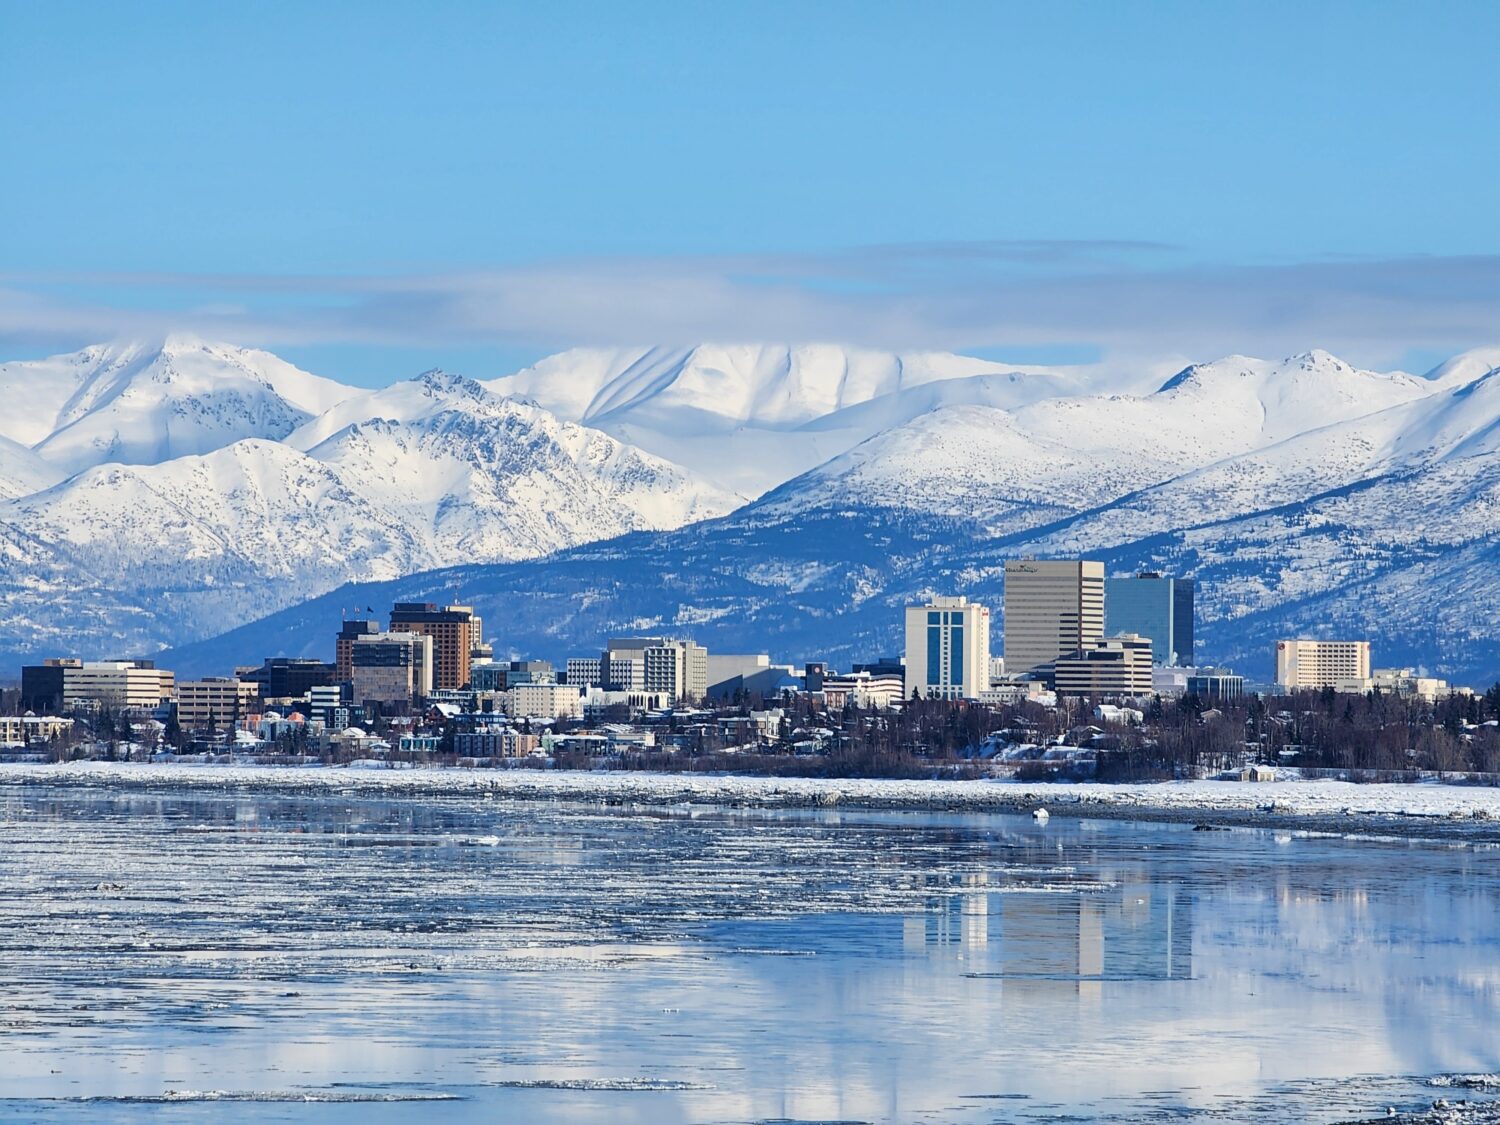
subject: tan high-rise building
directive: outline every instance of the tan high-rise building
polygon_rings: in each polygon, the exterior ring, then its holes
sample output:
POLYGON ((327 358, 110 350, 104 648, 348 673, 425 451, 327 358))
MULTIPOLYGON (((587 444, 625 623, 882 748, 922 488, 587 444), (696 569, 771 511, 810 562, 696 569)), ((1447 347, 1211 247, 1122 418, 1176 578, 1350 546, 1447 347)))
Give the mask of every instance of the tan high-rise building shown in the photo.
POLYGON ((450 690, 464 687, 470 681, 472 652, 477 638, 476 629, 478 621, 470 607, 454 605, 440 608, 431 603, 395 603, 390 614, 390 631, 416 633, 432 637, 433 649, 432 687, 439 690, 450 690))
POLYGON ((1276 678, 1278 684, 1291 690, 1304 689, 1338 688, 1343 681, 1368 681, 1370 677, 1370 645, 1368 641, 1328 641, 1297 639, 1278 641, 1276 647, 1276 678))
POLYGON ((1009 560, 1004 567, 1004 656, 1006 673, 1016 677, 1053 664, 1057 659, 1092 647, 1104 634, 1104 565, 1100 562, 1077 560, 1009 560))

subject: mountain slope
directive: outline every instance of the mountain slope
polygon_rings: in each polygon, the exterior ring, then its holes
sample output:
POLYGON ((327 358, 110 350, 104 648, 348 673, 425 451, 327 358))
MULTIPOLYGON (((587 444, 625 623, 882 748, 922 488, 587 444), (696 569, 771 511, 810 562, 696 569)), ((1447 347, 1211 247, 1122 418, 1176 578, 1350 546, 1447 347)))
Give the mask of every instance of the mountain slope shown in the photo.
POLYGON ((1309 429, 1325 427, 1387 407, 1424 401, 1433 394, 1433 384, 1404 374, 1388 375, 1354 369, 1326 353, 1315 352, 1274 363, 1237 356, 1185 369, 1152 394, 1053 398, 1006 411, 986 406, 945 407, 879 434, 765 497, 782 512, 841 503, 894 507, 906 505, 949 516, 972 515, 998 535, 1088 511, 1220 461, 1275 444, 1309 429))
POLYGON ((8 499, 38 491, 58 483, 63 474, 43 460, 28 448, 6 437, 0 437, 0 500, 8 499))
MULTIPOLYGON (((215 632, 227 613, 241 619, 266 613, 349 580, 380 579, 458 562, 525 558, 637 529, 671 527, 731 510, 740 499, 696 483, 678 468, 590 429, 561 421, 534 405, 497 398, 472 381, 435 372, 370 397, 378 407, 405 400, 407 421, 376 417, 341 426, 305 452, 283 442, 247 439, 203 455, 179 457, 158 465, 94 467, 46 490, 0 504, 0 529, 10 528, 11 557, 0 579, 0 610, 10 622, 9 645, 29 647, 55 623, 68 621, 68 602, 86 588, 100 604, 115 604, 124 619, 135 605, 171 607, 157 619, 136 622, 127 639, 134 651, 148 651, 182 637, 215 632)), ((333 420, 313 419, 303 437, 315 437, 351 415, 341 403, 333 420)), ((96 654, 97 639, 82 630, 71 641, 76 650, 96 654)))
POLYGON ((68 355, 0 365, 0 395, 20 405, 11 418, 0 422, 0 434, 33 448, 38 455, 68 474, 102 463, 154 464, 180 456, 205 453, 246 437, 281 439, 306 420, 359 392, 301 371, 269 353, 173 336, 157 346, 137 343, 92 347, 68 355))
POLYGON ((563 417, 579 421, 687 467, 729 488, 754 496, 842 452, 879 431, 910 420, 945 402, 981 402, 1010 407, 1078 391, 1080 385, 1071 376, 1046 369, 1028 372, 1006 365, 944 353, 893 353, 828 345, 704 345, 692 348, 578 349, 553 356, 526 370, 485 384, 498 393, 528 397, 563 417))

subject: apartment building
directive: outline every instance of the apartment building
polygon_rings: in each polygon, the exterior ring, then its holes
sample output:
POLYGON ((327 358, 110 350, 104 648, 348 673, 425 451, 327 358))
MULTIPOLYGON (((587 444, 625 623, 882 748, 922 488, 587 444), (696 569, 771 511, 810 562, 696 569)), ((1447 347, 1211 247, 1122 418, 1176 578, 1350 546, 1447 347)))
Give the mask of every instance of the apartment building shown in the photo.
POLYGON ((510 688, 508 713, 515 718, 547 719, 566 718, 578 719, 583 717, 583 697, 579 688, 572 684, 540 683, 519 683, 510 688))

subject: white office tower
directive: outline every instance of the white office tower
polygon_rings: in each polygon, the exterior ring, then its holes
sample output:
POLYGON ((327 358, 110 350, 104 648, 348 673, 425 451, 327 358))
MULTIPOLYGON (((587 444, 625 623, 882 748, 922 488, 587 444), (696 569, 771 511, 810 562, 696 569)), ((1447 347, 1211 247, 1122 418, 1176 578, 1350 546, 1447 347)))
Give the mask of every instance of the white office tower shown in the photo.
POLYGON ((1291 690, 1304 689, 1338 688, 1342 681, 1366 681, 1370 679, 1370 645, 1368 641, 1328 641, 1297 639, 1277 641, 1276 650, 1276 676, 1278 684, 1291 690))
POLYGON ((915 690, 925 699, 975 699, 990 686, 990 615, 987 607, 971 602, 965 597, 935 597, 925 604, 907 607, 905 613, 905 695, 909 700, 915 690))
POLYGON ((1004 663, 1009 675, 1022 676, 1041 668, 1049 673, 1055 660, 1093 647, 1104 635, 1104 565, 1100 562, 1077 560, 1013 560, 1004 564, 1004 663))

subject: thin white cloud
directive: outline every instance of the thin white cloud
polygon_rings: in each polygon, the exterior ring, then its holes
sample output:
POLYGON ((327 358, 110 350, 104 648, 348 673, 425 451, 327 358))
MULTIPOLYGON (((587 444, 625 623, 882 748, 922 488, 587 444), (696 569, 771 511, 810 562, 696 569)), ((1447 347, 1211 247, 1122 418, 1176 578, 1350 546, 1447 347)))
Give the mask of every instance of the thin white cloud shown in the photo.
POLYGON ((0 282, 0 341, 88 340, 183 331, 266 346, 342 343, 433 346, 487 344, 562 346, 816 339, 895 348, 988 349, 1092 346, 1113 362, 1245 352, 1277 355, 1321 345, 1357 362, 1386 365, 1413 349, 1456 349, 1500 340, 1500 256, 1426 257, 1224 266, 1191 263, 1174 247, 1128 242, 986 242, 875 247, 823 254, 555 261, 486 272, 372 277, 303 277, 162 275, 12 276, 0 282))

